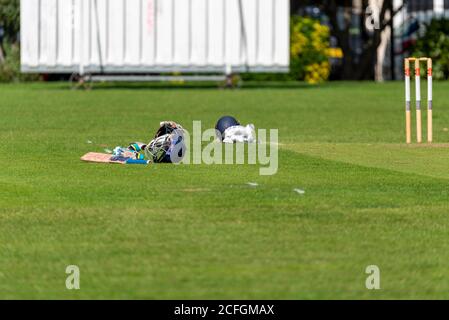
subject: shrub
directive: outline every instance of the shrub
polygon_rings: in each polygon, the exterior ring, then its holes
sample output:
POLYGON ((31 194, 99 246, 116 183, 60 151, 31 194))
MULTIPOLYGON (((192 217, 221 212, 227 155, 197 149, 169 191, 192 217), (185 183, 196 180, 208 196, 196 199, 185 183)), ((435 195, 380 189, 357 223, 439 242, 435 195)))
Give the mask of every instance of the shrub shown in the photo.
POLYGON ((330 72, 330 65, 328 55, 330 49, 329 44, 330 31, 328 27, 320 24, 317 20, 305 17, 293 16, 291 20, 290 69, 291 76, 297 80, 304 80, 312 84, 319 83, 327 80, 330 72))
POLYGON ((299 80, 306 81, 311 84, 319 83, 327 80, 330 73, 330 69, 329 56, 332 52, 329 43, 330 33, 329 28, 321 24, 316 20, 311 18, 296 16, 292 16, 290 26, 290 73, 286 74, 267 73, 265 74, 245 74, 241 76, 245 80, 272 81, 299 80))
POLYGON ((433 19, 427 26, 426 30, 423 36, 418 39, 411 51, 411 56, 420 57, 430 57, 433 61, 433 77, 440 80, 449 78, 449 36, 448 32, 449 28, 449 19, 433 19))
POLYGON ((24 74, 20 72, 20 49, 18 44, 14 44, 4 43, 5 59, 3 63, 0 63, 0 82, 21 81, 27 81, 38 80, 40 76, 33 74, 24 74))
POLYGON ((0 25, 4 26, 5 33, 5 37, 8 42, 16 42, 17 34, 19 32, 20 24, 20 4, 19 0, 0 0, 0 25))

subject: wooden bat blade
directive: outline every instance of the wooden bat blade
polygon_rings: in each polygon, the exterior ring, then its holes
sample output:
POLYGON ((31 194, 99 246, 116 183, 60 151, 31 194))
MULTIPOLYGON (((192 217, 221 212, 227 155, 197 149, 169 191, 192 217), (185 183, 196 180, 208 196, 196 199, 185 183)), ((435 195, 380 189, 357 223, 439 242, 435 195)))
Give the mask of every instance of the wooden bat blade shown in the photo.
POLYGON ((81 157, 82 162, 83 161, 89 162, 104 163, 125 163, 127 159, 128 158, 123 158, 115 157, 110 154, 91 152, 89 152, 81 157))
POLYGON ((108 163, 131 164, 135 164, 146 165, 150 163, 150 161, 142 159, 133 159, 132 157, 122 156, 115 156, 110 154, 91 152, 89 152, 81 157, 81 161, 100 163, 108 163))

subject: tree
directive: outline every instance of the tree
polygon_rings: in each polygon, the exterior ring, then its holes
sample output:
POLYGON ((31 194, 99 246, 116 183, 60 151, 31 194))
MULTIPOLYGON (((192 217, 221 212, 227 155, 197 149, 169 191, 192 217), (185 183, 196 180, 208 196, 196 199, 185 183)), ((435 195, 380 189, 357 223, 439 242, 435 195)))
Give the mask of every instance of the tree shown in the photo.
POLYGON ((332 34, 337 38, 339 45, 344 53, 342 77, 345 79, 359 80, 374 79, 374 66, 376 59, 377 49, 381 43, 381 34, 391 23, 394 16, 401 10, 402 6, 394 11, 392 9, 393 5, 391 0, 383 0, 380 9, 371 13, 379 15, 374 18, 377 23, 372 30, 367 30, 366 18, 365 13, 368 12, 369 0, 363 0, 361 8, 362 11, 360 24, 362 41, 362 50, 360 56, 356 58, 354 52, 351 47, 350 40, 350 30, 351 26, 350 15, 345 15, 345 19, 343 28, 339 27, 336 15, 337 9, 337 0, 326 1, 327 5, 324 5, 323 8, 330 20, 332 27, 332 34))
POLYGON ((0 26, 2 35, 0 35, 0 63, 4 62, 5 58, 5 55, 1 40, 7 41, 12 43, 17 41, 17 35, 19 31, 20 25, 20 7, 19 0, 0 0, 0 26))
POLYGON ((5 34, 5 40, 9 42, 17 42, 17 35, 20 29, 20 4, 19 0, 0 0, 0 25, 3 26, 5 34))
POLYGON ((449 29, 449 19, 442 19, 433 19, 426 27, 425 33, 421 36, 411 48, 411 52, 410 56, 421 57, 433 57, 433 79, 444 80, 449 79, 449 36, 447 32, 449 29))
MULTIPOLYGON (((392 25, 393 18, 398 12, 402 10, 403 4, 400 7, 393 10, 393 0, 382 0, 376 2, 381 2, 380 8, 371 12, 376 15, 375 18, 376 24, 372 30, 368 30, 366 22, 367 14, 371 8, 369 4, 375 1, 363 0, 359 0, 359 20, 360 32, 362 43, 361 53, 356 53, 351 44, 352 18, 353 3, 357 1, 320 0, 322 1, 307 1, 317 6, 325 13, 329 20, 331 27, 331 34, 338 40, 338 45, 342 50, 344 55, 341 75, 343 79, 352 80, 372 80, 374 77, 374 67, 376 60, 377 49, 381 43, 381 37, 382 33, 387 27, 392 25), (338 21, 337 14, 342 7, 346 13, 343 16, 343 24, 338 21)), ((292 10, 296 10, 302 5, 300 1, 296 0, 291 0, 292 10)))

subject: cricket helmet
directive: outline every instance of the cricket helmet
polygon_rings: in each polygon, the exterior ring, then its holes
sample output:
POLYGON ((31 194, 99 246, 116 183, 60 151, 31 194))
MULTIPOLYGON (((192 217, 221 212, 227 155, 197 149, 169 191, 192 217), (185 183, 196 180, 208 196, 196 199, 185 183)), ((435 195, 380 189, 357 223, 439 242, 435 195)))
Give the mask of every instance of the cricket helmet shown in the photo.
POLYGON ((230 116, 222 116, 217 122, 215 127, 217 135, 220 140, 223 140, 224 133, 226 129, 233 126, 240 125, 240 124, 234 117, 230 116))
POLYGON ((159 163, 162 162, 177 162, 181 161, 185 153, 186 147, 184 140, 184 129, 177 123, 170 121, 161 122, 160 127, 156 134, 155 138, 146 145, 144 149, 146 157, 153 162, 159 163))
POLYGON ((184 130, 182 126, 179 124, 173 121, 162 121, 161 123, 160 121, 160 126, 155 135, 154 138, 156 138, 166 134, 170 134, 174 131, 177 130, 182 131, 184 130))

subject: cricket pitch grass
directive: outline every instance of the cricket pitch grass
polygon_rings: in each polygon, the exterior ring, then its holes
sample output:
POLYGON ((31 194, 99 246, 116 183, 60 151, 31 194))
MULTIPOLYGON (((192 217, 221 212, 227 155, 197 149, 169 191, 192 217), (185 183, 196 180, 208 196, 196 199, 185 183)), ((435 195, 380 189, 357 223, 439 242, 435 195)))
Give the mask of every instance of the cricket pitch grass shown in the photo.
POLYGON ((364 83, 335 83, 314 87, 303 85, 247 87, 237 90, 222 90, 204 87, 185 88, 132 86, 101 86, 91 91, 69 91, 66 84, 14 84, 0 85, 0 298, 54 298, 58 299, 123 298, 194 299, 198 298, 331 299, 449 298, 449 83, 434 83, 434 145, 405 145, 404 93, 403 82, 382 84, 364 83), (258 165, 173 165, 127 166, 82 163, 79 159, 85 152, 98 151, 135 141, 149 141, 162 120, 174 120, 191 130, 193 120, 201 120, 203 129, 213 127, 217 119, 224 114, 235 115, 243 124, 254 123, 256 128, 279 129, 279 170, 274 176, 260 176, 258 165), (77 265, 81 269, 80 290, 66 290, 67 265, 77 265), (381 275, 380 290, 366 290, 367 265, 378 265, 381 275), (299 188, 306 193, 299 194, 293 190, 299 188))

